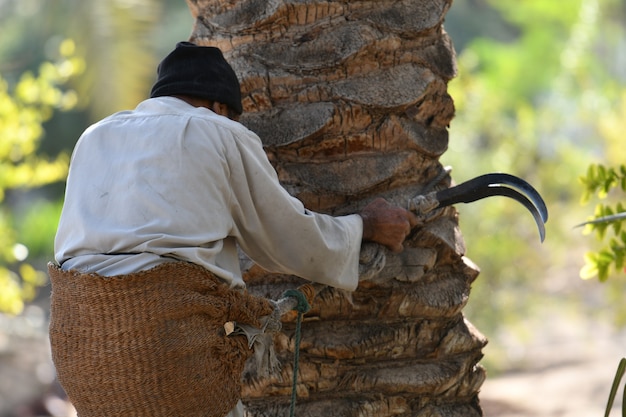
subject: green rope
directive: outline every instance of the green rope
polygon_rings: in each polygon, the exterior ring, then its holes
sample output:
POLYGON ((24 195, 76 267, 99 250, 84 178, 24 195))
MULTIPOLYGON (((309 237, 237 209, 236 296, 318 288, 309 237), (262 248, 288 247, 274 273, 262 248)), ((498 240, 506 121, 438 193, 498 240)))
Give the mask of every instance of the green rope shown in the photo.
POLYGON ((292 309, 299 312, 303 314, 309 311, 311 307, 308 302, 305 296, 301 291, 295 289, 291 289, 285 291, 281 297, 281 298, 292 297, 296 299, 298 304, 292 309))
POLYGON ((295 338, 294 357, 293 374, 292 391, 289 417, 294 417, 295 413, 296 396, 297 386, 297 377, 299 365, 299 354, 301 338, 301 323, 303 314, 309 311, 311 307, 303 293, 297 290, 286 290, 282 297, 291 297, 296 298, 298 302, 294 310, 298 312, 296 325, 295 338))

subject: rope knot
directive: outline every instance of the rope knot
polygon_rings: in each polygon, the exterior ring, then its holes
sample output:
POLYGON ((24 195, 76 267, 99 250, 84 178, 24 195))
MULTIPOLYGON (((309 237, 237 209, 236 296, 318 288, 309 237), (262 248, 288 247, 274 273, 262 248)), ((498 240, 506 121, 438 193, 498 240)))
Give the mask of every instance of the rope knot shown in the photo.
POLYGON ((302 314, 304 314, 310 311, 311 307, 304 293, 296 289, 289 289, 282 294, 282 298, 286 298, 289 297, 297 299, 297 305, 292 309, 302 314))

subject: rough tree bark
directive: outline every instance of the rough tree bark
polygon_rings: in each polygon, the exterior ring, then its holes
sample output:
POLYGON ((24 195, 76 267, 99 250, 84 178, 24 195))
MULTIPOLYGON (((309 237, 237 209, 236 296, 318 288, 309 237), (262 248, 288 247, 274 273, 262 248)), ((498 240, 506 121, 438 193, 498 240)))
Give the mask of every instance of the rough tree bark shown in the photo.
MULTIPOLYGON (((241 79, 245 113, 242 122, 259 134, 284 186, 310 209, 337 215, 356 211, 379 195, 400 204, 422 191, 443 171, 439 158, 449 145, 447 127, 454 115, 454 104, 447 92, 447 83, 456 73, 454 49, 443 27, 444 17, 453 0, 372 0, 368 1, 330 0, 186 0, 196 20, 190 40, 199 44, 221 47, 241 79)), ((301 416, 481 416, 478 391, 486 375, 479 363, 486 340, 461 314, 478 269, 467 259, 454 208, 446 208, 429 217, 407 242, 402 255, 387 254, 386 266, 374 280, 363 281, 353 295, 327 289, 319 294, 303 325, 296 415, 301 416)), ((283 370, 266 378, 245 375, 244 399, 250 416, 287 416, 291 392, 294 325, 289 319, 275 339, 283 370)), ((294 277, 278 276, 246 262, 246 278, 252 292, 276 299, 286 289, 296 287, 294 277)), ((449 186, 449 177, 434 184, 435 188, 449 186)))

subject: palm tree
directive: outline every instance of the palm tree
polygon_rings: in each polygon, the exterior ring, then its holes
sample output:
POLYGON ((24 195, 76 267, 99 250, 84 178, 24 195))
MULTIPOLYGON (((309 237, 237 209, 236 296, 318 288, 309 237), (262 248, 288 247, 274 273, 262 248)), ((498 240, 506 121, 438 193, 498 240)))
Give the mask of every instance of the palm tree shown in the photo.
MULTIPOLYGON (((447 187, 450 182, 438 160, 449 144, 447 127, 454 115, 454 106, 446 85, 456 72, 454 49, 442 25, 452 0, 301 1, 275 0, 187 0, 196 22, 190 39, 196 43, 221 47, 241 78, 246 116, 241 121, 260 135, 285 187, 311 209, 337 215, 358 210, 378 195, 400 204, 429 187, 447 187)), ((448 208, 429 218, 411 237, 403 254, 387 254, 385 268, 372 280, 362 281, 356 292, 349 294, 327 289, 319 293, 303 324, 298 377, 297 416, 482 416, 477 393, 485 377, 480 361, 486 340, 461 314, 479 269, 466 257, 455 209, 448 208)), ((245 375, 244 395, 248 416, 284 416, 289 408, 293 370, 294 320, 287 321, 275 340, 283 370, 267 377, 245 375)), ((294 278, 270 274, 247 262, 246 267, 250 292, 277 299, 284 289, 294 287, 294 278)))

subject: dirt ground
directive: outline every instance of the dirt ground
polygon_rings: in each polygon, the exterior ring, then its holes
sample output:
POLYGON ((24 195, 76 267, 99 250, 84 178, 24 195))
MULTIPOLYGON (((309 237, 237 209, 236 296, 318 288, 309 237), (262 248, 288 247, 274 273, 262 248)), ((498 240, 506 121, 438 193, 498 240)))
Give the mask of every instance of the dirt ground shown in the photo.
MULTIPOLYGON (((517 368, 492 377, 489 373, 480 395, 485 417, 603 417, 610 389, 619 360, 626 355, 626 332, 602 327, 578 318, 552 318, 544 323, 543 331, 522 343, 512 341, 510 351, 512 368, 517 368)), ((0 315, 0 417, 27 417, 40 416, 75 417, 74 409, 64 400, 62 391, 54 382, 54 370, 50 361, 46 333, 47 323, 45 309, 31 305, 21 317, 12 320, 0 315)), ((619 398, 610 416, 618 416, 621 402, 619 398)), ((489 345, 485 351, 486 358, 491 354, 489 345)))
MULTIPOLYGON (((626 331, 599 324, 589 317, 575 316, 562 317, 551 315, 543 324, 543 328, 536 338, 528 340, 515 354, 519 368, 494 377, 488 377, 481 390, 480 397, 485 417, 600 417, 604 416, 610 391, 619 362, 626 356, 626 331)), ((621 416, 621 399, 626 381, 622 380, 618 394, 612 409, 611 416, 621 416)), ((540 330, 541 324, 537 323, 533 327, 540 330)), ((484 354, 489 356, 489 347, 484 354)))
MULTIPOLYGON (((557 348, 564 356, 544 365, 540 368, 508 373, 494 378, 487 378, 480 393, 480 397, 485 417, 603 417, 611 386, 619 360, 626 355, 626 349, 619 350, 615 341, 609 341, 605 346, 581 356, 575 357, 567 354, 567 347, 557 348)), ((622 387, 612 409, 612 416, 620 416, 622 387)))

